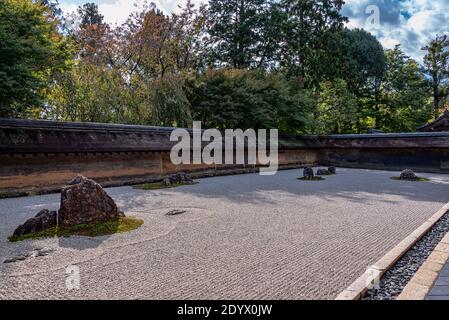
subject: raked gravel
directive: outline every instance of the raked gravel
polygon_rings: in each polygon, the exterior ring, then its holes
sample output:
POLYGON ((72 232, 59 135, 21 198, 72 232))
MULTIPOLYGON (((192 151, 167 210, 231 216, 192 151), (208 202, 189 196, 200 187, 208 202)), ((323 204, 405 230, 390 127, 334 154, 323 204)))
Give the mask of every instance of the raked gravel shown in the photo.
POLYGON ((300 181, 302 170, 283 171, 274 176, 261 176, 253 174, 202 179, 197 185, 155 191, 135 190, 130 187, 112 188, 107 191, 127 214, 136 216, 146 221, 143 227, 130 233, 94 238, 77 237, 8 243, 6 239, 17 226, 44 208, 57 209, 59 205, 59 195, 52 195, 0 200, 0 299, 333 299, 372 265, 424 222, 449 201, 449 176, 437 174, 420 175, 430 178, 432 182, 404 182, 391 180, 398 172, 340 169, 337 175, 326 177, 325 181, 300 181), (80 270, 80 290, 68 290, 66 283, 71 264, 80 270), (2 261, 22 255, 29 257, 9 264, 2 261), (48 255, 30 254, 43 247, 48 255), (179 215, 166 215, 173 210, 187 211, 179 215))

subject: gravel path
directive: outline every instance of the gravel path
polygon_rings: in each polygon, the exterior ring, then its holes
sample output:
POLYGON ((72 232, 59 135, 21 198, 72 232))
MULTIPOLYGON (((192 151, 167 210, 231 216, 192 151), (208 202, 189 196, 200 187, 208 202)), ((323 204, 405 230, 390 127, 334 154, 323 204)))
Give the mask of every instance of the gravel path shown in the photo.
POLYGON ((198 185, 158 191, 134 190, 130 187, 112 188, 107 191, 128 215, 134 215, 144 220, 146 224, 135 232, 91 239, 80 237, 9 243, 5 240, 17 226, 43 208, 58 209, 59 195, 52 195, 0 200, 0 299, 204 299, 333 299, 368 268, 449 201, 449 176, 427 174, 433 181, 413 183, 389 180, 395 173, 379 171, 340 169, 338 175, 327 177, 325 181, 311 182, 295 180, 302 175, 301 170, 283 171, 272 177, 265 177, 254 174, 203 179, 198 185), (80 289, 72 291, 66 289, 66 267, 74 264, 80 268, 80 289), (46 255, 38 254, 14 263, 1 263, 18 255, 26 256, 43 248, 46 255), (166 212, 177 209, 186 210, 184 214, 167 217, 166 212))

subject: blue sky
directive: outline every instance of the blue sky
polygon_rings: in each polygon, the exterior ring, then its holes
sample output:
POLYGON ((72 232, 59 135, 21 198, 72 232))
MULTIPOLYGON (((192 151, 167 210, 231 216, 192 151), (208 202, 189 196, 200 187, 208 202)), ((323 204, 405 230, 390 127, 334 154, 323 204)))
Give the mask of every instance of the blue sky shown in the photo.
MULTIPOLYGON (((376 36, 386 48, 391 48, 400 43, 407 54, 421 62, 423 55, 421 48, 426 44, 429 39, 444 33, 449 34, 449 0, 346 0, 346 4, 343 10, 343 14, 349 17, 348 27, 357 27, 366 29, 376 36), (380 24, 366 23, 375 21, 370 17, 378 11, 380 24)), ((135 8, 134 3, 142 4, 145 0, 60 0, 61 6, 65 12, 74 11, 78 5, 87 2, 94 2, 98 4, 100 11, 109 23, 122 23, 135 8)), ((184 4, 186 0, 153 0, 157 5, 166 12, 175 11, 178 4, 184 4)), ((200 3, 202 0, 193 0, 194 3, 200 3)))

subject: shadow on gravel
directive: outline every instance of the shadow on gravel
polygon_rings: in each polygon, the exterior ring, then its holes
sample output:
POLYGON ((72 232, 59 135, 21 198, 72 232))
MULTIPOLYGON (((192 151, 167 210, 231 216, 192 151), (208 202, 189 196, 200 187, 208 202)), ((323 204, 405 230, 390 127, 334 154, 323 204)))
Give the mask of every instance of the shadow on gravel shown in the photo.
MULTIPOLYGON (((254 204, 273 203, 266 194, 279 192, 296 196, 315 196, 327 201, 341 200, 342 198, 348 202, 367 203, 377 198, 381 198, 387 195, 393 195, 413 201, 436 202, 447 203, 449 199, 449 175, 437 174, 421 174, 420 176, 432 179, 427 182, 407 182, 390 180, 396 172, 349 169, 338 169, 337 175, 327 177, 325 181, 310 182, 297 180, 297 178, 302 176, 302 170, 295 170, 279 171, 275 176, 261 176, 257 174, 251 174, 210 178, 201 180, 201 184, 183 189, 178 189, 177 192, 188 193, 201 197, 212 198, 225 198, 234 202, 254 204)), ((399 202, 384 198, 382 202, 393 204, 399 202)), ((129 201, 134 202, 133 197, 129 201)))

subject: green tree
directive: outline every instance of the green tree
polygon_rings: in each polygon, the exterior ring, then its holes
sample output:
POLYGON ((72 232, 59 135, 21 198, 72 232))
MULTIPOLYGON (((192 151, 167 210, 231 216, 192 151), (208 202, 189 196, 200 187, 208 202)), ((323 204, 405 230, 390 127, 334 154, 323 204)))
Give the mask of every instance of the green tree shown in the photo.
POLYGON ((385 51, 386 65, 386 72, 381 84, 380 94, 374 109, 376 122, 376 127, 387 132, 411 132, 415 131, 417 127, 427 122, 432 116, 432 107, 429 101, 429 91, 426 85, 426 80, 418 63, 403 53, 399 45, 392 49, 385 51))
POLYGON ((309 87, 318 87, 321 81, 327 78, 334 78, 337 64, 335 60, 338 42, 338 32, 342 29, 347 19, 340 14, 344 1, 342 0, 325 0, 321 1, 309 0, 282 0, 280 4, 285 14, 285 19, 281 29, 283 36, 280 61, 282 65, 290 76, 299 77, 309 87))
POLYGON ((305 128, 306 114, 309 108, 309 102, 303 92, 294 90, 282 75, 276 73, 266 74, 262 71, 250 71, 239 69, 224 69, 220 70, 211 70, 190 82, 188 89, 188 95, 192 110, 193 119, 202 121, 205 126, 223 129, 232 128, 253 129, 266 128, 276 128, 285 133, 300 133, 305 128))
POLYGON ((104 16, 100 14, 98 9, 98 5, 94 3, 86 3, 81 6, 79 6, 77 11, 80 18, 80 26, 81 28, 85 28, 89 26, 95 25, 99 26, 103 24, 104 16))
POLYGON ((449 92, 444 89, 444 84, 449 80, 449 40, 446 34, 442 36, 438 36, 422 49, 428 52, 424 58, 424 72, 430 77, 430 86, 432 90, 434 110, 434 117, 437 118, 440 114, 441 102, 449 92))
POLYGON ((183 87, 183 81, 178 77, 169 75, 161 79, 157 79, 153 84, 153 88, 151 118, 151 123, 161 126, 176 127, 189 127, 192 125, 191 106, 183 87))
POLYGON ((67 47, 62 36, 57 32, 58 20, 54 17, 52 9, 42 3, 29 0, 1 0, 0 6, 0 117, 21 117, 34 112, 39 113, 40 108, 43 104, 42 90, 53 72, 62 69, 65 65, 65 60, 68 55, 67 47))
POLYGON ((376 94, 379 88, 380 83, 385 74, 386 65, 383 47, 377 39, 368 32, 362 29, 354 29, 352 30, 346 29, 341 32, 341 37, 339 63, 339 76, 345 80, 353 93, 360 97, 368 97, 376 94))
POLYGON ((190 115, 190 105, 183 90, 183 80, 177 77, 169 76, 149 82, 135 74, 131 79, 125 80, 119 70, 95 65, 88 62, 78 61, 70 70, 59 75, 50 89, 47 97, 48 107, 45 113, 46 118, 60 120, 92 122, 140 124, 163 126, 189 126, 192 121, 190 115))
POLYGON ((315 121, 315 128, 314 133, 325 134, 345 134, 354 133, 357 122, 356 115, 358 106, 356 96, 350 92, 345 81, 340 79, 323 82, 320 86, 317 109, 317 115, 315 121))
POLYGON ((276 36, 279 32, 275 30, 274 26, 278 20, 279 16, 271 0, 209 0, 208 18, 211 53, 211 61, 219 66, 226 66, 234 68, 257 68, 271 63, 278 41, 276 36))
POLYGON ((338 66, 335 75, 346 81, 349 90, 357 97, 358 105, 357 111, 354 116, 357 120, 357 133, 361 133, 375 126, 376 110, 378 102, 380 98, 380 87, 386 71, 386 65, 383 47, 375 37, 366 31, 361 29, 345 29, 340 33, 339 50, 336 56, 338 66))

